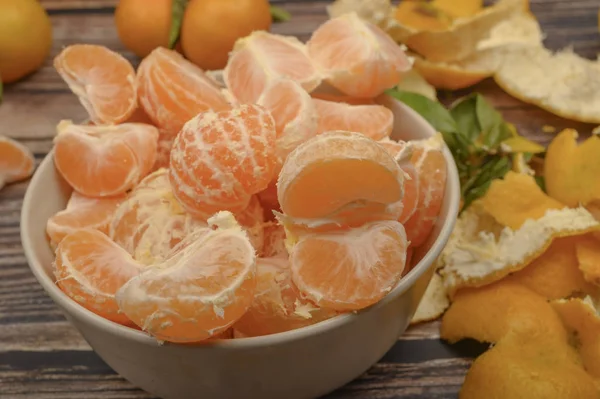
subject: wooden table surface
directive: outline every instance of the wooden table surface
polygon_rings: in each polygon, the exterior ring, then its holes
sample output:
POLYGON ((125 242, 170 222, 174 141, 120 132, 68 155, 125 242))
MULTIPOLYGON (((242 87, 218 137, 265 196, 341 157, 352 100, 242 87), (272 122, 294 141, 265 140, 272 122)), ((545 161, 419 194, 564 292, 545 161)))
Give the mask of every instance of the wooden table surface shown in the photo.
MULTIPOLYGON (((0 193, 0 398, 152 398, 113 372, 90 348, 80 335, 66 320, 29 271, 21 246, 19 234, 20 209, 27 182, 6 187, 0 193)), ((438 321, 410 328, 385 357, 358 379, 328 396, 329 398, 455 398, 472 359, 482 351, 481 345, 467 344, 449 346, 439 340, 438 321)), ((50 58, 41 70, 19 83, 6 87, 4 101, 0 106, 0 133, 20 140, 32 150, 38 162, 50 151, 57 122, 63 119, 82 120, 86 118, 85 110, 52 68, 50 58)), ((51 57, 55 56, 63 46, 74 43, 102 44, 123 53, 134 63, 140 62, 124 49, 117 37, 113 22, 115 0, 41 0, 51 15, 54 31, 54 42, 51 57)), ((531 0, 531 7, 547 35, 546 45, 554 50, 573 45, 576 53, 594 59, 600 52, 600 36, 597 31, 598 0, 531 0)), ((568 121, 516 100, 501 91, 489 80, 472 89, 484 94, 524 135, 546 144, 553 136, 541 131, 544 124, 558 128, 573 127, 588 135, 594 126, 568 121)), ((274 1, 292 13, 293 19, 288 22, 274 25, 273 30, 278 33, 297 36, 304 41, 326 17, 325 8, 327 1, 274 1)), ((439 94, 446 102, 469 92, 439 94)))

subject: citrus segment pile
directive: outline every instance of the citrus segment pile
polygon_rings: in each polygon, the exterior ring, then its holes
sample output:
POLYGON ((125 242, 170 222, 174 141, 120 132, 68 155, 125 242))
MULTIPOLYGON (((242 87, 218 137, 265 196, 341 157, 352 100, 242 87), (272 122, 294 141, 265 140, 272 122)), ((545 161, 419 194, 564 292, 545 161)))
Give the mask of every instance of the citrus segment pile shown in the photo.
MULTIPOLYGON (((134 102, 131 110, 117 117, 102 108, 89 108, 92 124, 59 123, 53 157, 58 171, 74 191, 66 209, 51 217, 46 226, 51 245, 57 247, 54 267, 58 286, 72 299, 93 312, 112 321, 137 328, 162 341, 184 343, 275 334, 315 324, 345 312, 358 311, 383 299, 409 270, 407 258, 420 243, 410 239, 428 236, 439 212, 445 186, 445 166, 440 147, 429 142, 394 141, 389 138, 395 121, 393 113, 373 98, 398 82, 410 64, 401 49, 394 47, 380 29, 357 19, 344 17, 326 24, 340 24, 349 36, 350 58, 330 57, 343 48, 327 26, 316 32, 307 47, 296 39, 258 31, 237 42, 220 82, 173 51, 158 47, 144 58, 136 72, 128 65, 134 91, 123 91, 134 102), (312 93, 324 78, 346 94, 312 93), (343 58, 341 65, 328 62, 343 58), (413 222, 415 232, 406 229, 413 222)), ((105 77, 115 67, 106 62, 91 66, 79 65, 78 75, 95 77, 96 87, 110 87, 116 76, 105 77)), ((81 55, 96 54, 83 45, 81 55)), ((111 63, 121 65, 120 59, 110 56, 111 63)))

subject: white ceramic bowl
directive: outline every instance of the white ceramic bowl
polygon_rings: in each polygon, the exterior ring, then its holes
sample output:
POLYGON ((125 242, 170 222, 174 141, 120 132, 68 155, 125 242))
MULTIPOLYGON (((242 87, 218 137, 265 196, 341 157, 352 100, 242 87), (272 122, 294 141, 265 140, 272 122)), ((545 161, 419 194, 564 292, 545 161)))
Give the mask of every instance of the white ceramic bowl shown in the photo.
MULTIPOLYGON (((52 152, 42 162, 30 184, 24 200, 21 221, 22 244, 31 269, 41 285, 103 360, 117 372, 137 386, 157 396, 176 399, 195 398, 246 398, 277 399, 314 398, 332 391, 359 376, 380 359, 393 345, 406 328, 415 311, 433 272, 433 264, 445 245, 456 221, 460 194, 457 170, 450 154, 446 151, 448 177, 444 201, 439 220, 429 240, 416 255, 418 263, 381 302, 355 314, 342 315, 309 327, 270 336, 218 341, 196 345, 159 344, 156 340, 139 331, 110 322, 90 312, 69 299, 55 284, 51 266, 53 255, 46 238, 45 227, 48 218, 65 207, 71 191, 54 169, 52 152)), ((420 116, 404 105, 388 98, 383 100, 395 113, 394 138, 417 139, 429 137, 436 132, 420 116)))

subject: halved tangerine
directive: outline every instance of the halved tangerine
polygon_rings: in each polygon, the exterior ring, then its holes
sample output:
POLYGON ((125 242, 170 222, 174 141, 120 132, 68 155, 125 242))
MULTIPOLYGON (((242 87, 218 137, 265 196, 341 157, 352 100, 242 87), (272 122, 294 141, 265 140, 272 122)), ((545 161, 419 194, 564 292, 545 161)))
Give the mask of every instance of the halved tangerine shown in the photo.
POLYGON ((246 235, 229 212, 221 212, 208 222, 218 227, 214 230, 207 229, 189 236, 174 250, 173 255, 162 263, 146 269, 122 287, 117 294, 117 301, 121 310, 136 324, 159 340, 167 340, 173 342, 195 342, 205 340, 226 330, 242 317, 250 306, 254 297, 256 282, 255 274, 256 268, 255 251, 246 235))
POLYGON ((377 302, 393 289, 401 277, 405 266, 408 243, 403 225, 396 221, 376 221, 357 228, 301 236, 290 252, 290 261, 293 281, 304 296, 320 307, 343 311, 362 309, 377 302))
POLYGON ((119 311, 115 298, 116 291, 138 274, 141 269, 137 262, 123 249, 113 242, 103 233, 94 229, 81 229, 66 235, 59 243, 56 252, 56 259, 54 263, 54 270, 57 285, 73 300, 89 310, 109 320, 123 324, 130 323, 128 318, 119 311))
POLYGON ((340 102, 329 101, 317 99, 313 99, 318 117, 318 121, 317 134, 338 130, 358 132, 375 140, 379 140, 389 137, 392 131, 394 117, 392 111, 381 105, 374 104, 370 105, 353 105, 340 102))
POLYGON ((307 44, 309 56, 321 71, 325 80, 340 91, 352 97, 367 98, 374 98, 380 94, 386 89, 396 86, 400 81, 404 73, 411 69, 411 64, 401 47, 390 38, 385 32, 375 25, 363 20, 355 13, 349 13, 327 21, 315 30, 307 44))
POLYGON ((173 137, 179 132, 186 122, 201 112, 212 110, 219 111, 231 108, 218 86, 200 68, 188 61, 175 51, 160 47, 151 52, 141 63, 137 72, 137 80, 139 101, 145 112, 164 133, 173 137))
POLYGON ((94 126, 76 125, 68 121, 63 121, 57 127, 58 133, 54 140, 54 159, 56 167, 68 183, 77 191, 87 196, 96 197, 102 197, 119 195, 130 189, 149 173, 155 161, 157 149, 158 131, 154 126, 143 124, 131 123, 112 126, 94 126))
POLYGON ((131 64, 125 58, 103 46, 86 44, 76 44, 65 47, 54 59, 54 67, 80 101, 87 111, 92 121, 96 124, 117 124, 125 121, 135 112, 137 105, 137 98, 135 86, 135 72, 131 64))
POLYGON ((312 91, 320 84, 321 80, 319 73, 308 56, 304 44, 294 37, 278 35, 262 31, 256 31, 250 35, 237 41, 224 70, 224 80, 227 87, 238 100, 243 103, 255 103, 266 88, 269 80, 276 78, 283 78, 290 79, 298 83, 308 92, 312 91))

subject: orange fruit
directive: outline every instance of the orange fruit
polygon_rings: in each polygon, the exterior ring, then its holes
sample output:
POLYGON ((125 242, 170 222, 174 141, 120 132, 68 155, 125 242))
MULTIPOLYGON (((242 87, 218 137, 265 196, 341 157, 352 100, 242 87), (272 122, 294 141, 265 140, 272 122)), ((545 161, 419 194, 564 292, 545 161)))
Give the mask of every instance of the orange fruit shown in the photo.
POLYGON ((112 196, 124 193, 138 183, 151 169, 155 161, 158 136, 158 132, 156 128, 150 125, 140 124, 125 124, 113 126, 93 126, 75 125, 68 121, 64 121, 58 124, 58 133, 54 140, 54 159, 56 167, 64 178, 76 191, 87 196, 96 197, 103 197, 112 196))
POLYGON ((115 24, 119 38, 126 48, 138 56, 142 58, 146 56, 153 50, 158 47, 167 47, 169 43, 169 36, 171 25, 173 0, 153 0, 151 6, 148 6, 147 0, 120 0, 115 11, 115 24))
POLYGON ((206 222, 194 219, 188 215, 174 198, 166 169, 160 169, 146 177, 128 196, 117 208, 110 224, 109 235, 117 244, 123 248, 139 262, 146 264, 152 264, 165 258, 178 243, 195 230, 206 227, 206 222))
POLYGON ((377 142, 384 147, 397 162, 400 167, 405 174, 404 194, 402 202, 402 211, 398 219, 399 222, 403 224, 407 222, 410 217, 414 214, 419 204, 419 176, 415 167, 410 161, 412 157, 412 150, 411 146, 407 146, 407 143, 403 141, 395 141, 388 138, 384 139, 377 142))
POLYGON ((285 245, 286 235, 284 227, 280 225, 275 224, 264 227, 264 244, 262 249, 262 253, 261 257, 266 258, 288 258, 288 253, 285 245))
POLYGON ((239 213, 247 207, 252 196, 266 188, 273 176, 277 162, 275 151, 275 128, 272 116, 261 107, 256 105, 242 105, 234 110, 217 112, 210 111, 202 113, 188 122, 176 138, 171 152, 170 171, 170 178, 174 194, 188 212, 200 217, 206 218, 220 210, 228 210, 234 213, 239 213))
POLYGON ((103 46, 82 44, 66 46, 54 59, 54 67, 72 91, 76 94, 92 120, 96 125, 107 124, 117 124, 125 121, 133 114, 137 106, 137 100, 135 86, 135 72, 132 66, 125 58, 103 46))
POLYGON ((102 232, 92 229, 81 229, 66 235, 60 242, 57 248, 54 269, 57 284, 63 292, 76 302, 87 309, 109 320, 123 324, 128 324, 128 318, 119 311, 115 298, 115 293, 124 284, 139 273, 140 267, 131 257, 128 253, 113 242, 102 232))
POLYGON ((41 4, 35 0, 0 0, 0 50, 0 77, 2 82, 11 83, 33 72, 42 66, 52 47, 52 27, 50 19, 41 4))
POLYGON ((283 258, 258 258, 256 269, 256 293, 249 309, 234 325, 235 330, 248 337, 267 335, 291 330, 311 325, 335 316, 337 312, 330 310, 319 308, 310 302, 302 298, 299 292, 292 283, 290 266, 287 257, 283 258))
POLYGON ((74 191, 71 196, 67 205, 66 209, 58 212, 47 221, 46 230, 52 245, 57 245, 68 234, 80 229, 89 228, 98 230, 106 234, 114 213, 121 202, 125 199, 124 195, 102 198, 95 198, 87 197, 74 191))
POLYGON ((281 161, 294 149, 303 142, 311 138, 316 134, 317 124, 317 112, 310 96, 299 84, 289 79, 274 79, 267 82, 265 89, 258 99, 257 104, 262 106, 270 112, 274 119, 277 136, 276 143, 277 154, 281 161))
POLYGON ((256 266, 255 251, 246 235, 229 212, 222 212, 209 222, 219 226, 216 230, 206 229, 191 235, 177 248, 172 257, 162 263, 146 269, 122 287, 117 294, 118 306, 133 322, 158 339, 174 342, 196 342, 215 336, 231 327, 248 309, 254 297, 256 282, 255 276, 256 266))
POLYGON ((375 140, 380 140, 387 137, 391 134, 394 119, 392 111, 381 105, 353 105, 340 102, 329 101, 318 99, 313 99, 313 102, 316 107, 318 118, 318 122, 317 135, 329 131, 340 130, 358 132, 375 140))
POLYGON ((33 155, 29 149, 20 143, 8 137, 0 135, 0 190, 5 184, 28 178, 33 172, 35 165, 35 160, 33 155))
POLYGON ((361 19, 353 12, 327 21, 315 30, 307 45, 309 56, 321 71, 325 80, 331 85, 347 95, 362 98, 373 98, 380 94, 386 89, 396 86, 400 81, 404 73, 411 69, 411 65, 402 48, 378 27, 361 19))
POLYGON ((237 39, 248 35, 255 31, 269 29, 272 21, 268 0, 191 0, 186 8, 183 19, 180 38, 183 51, 186 57, 194 63, 204 69, 215 70, 224 68, 227 62, 229 54, 232 50, 237 39))
POLYGON ((261 31, 257 31, 246 37, 237 41, 224 70, 224 80, 227 87, 238 100, 243 103, 255 103, 265 89, 269 80, 276 78, 284 78, 293 80, 298 83, 308 92, 314 90, 321 82, 321 77, 307 54, 305 45, 294 37, 277 35, 261 31))
POLYGON ((303 235, 290 251, 291 272, 293 281, 303 295, 318 306, 341 311, 358 310, 376 303, 392 290, 400 279, 406 263, 406 251, 408 244, 403 226, 398 221, 376 221, 354 229, 303 235))
POLYGON ((410 161, 414 166, 417 172, 419 184, 418 204, 414 213, 404 224, 408 238, 412 246, 419 247, 427 239, 437 220, 442 205, 446 181, 447 173, 446 163, 441 149, 424 142, 415 141, 410 143, 413 148, 413 152, 410 161))
POLYGON ((231 108, 229 104, 214 81, 210 78, 199 68, 174 51, 159 47, 150 53, 141 63, 137 72, 137 80, 139 101, 144 110, 157 127, 169 135, 173 137, 178 133, 186 122, 201 112, 212 110, 218 111, 231 108))
POLYGON ((375 218, 375 212, 383 214, 386 218, 397 219, 399 212, 389 210, 391 206, 397 204, 402 200, 404 180, 402 171, 394 160, 383 147, 360 133, 344 132, 329 132, 315 137, 296 148, 285 161, 277 183, 278 199, 284 214, 293 219, 330 219, 341 225, 356 225, 375 218))

